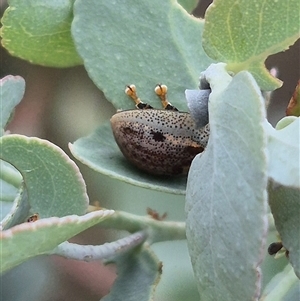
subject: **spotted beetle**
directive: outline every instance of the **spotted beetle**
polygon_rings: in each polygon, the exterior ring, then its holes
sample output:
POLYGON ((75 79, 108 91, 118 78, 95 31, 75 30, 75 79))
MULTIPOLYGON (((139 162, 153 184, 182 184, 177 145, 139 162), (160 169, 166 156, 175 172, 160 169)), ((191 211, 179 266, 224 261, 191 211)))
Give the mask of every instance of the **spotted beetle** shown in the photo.
POLYGON ((135 85, 130 85, 126 87, 125 92, 135 103, 137 110, 127 110, 118 112, 111 117, 111 125, 115 139, 123 155, 134 165, 138 168, 150 174, 159 175, 173 175, 186 174, 194 157, 199 153, 203 152, 207 144, 209 136, 209 124, 201 128, 196 128, 195 123, 189 113, 178 111, 167 99, 167 86, 159 84, 155 87, 155 92, 162 102, 163 109, 154 109, 149 104, 143 103, 137 95, 135 85))

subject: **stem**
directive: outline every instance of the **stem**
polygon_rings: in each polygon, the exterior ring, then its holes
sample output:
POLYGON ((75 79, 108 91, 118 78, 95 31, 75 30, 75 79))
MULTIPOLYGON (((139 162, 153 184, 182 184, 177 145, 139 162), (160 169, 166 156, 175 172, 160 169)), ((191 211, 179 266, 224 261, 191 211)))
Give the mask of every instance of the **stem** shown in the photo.
POLYGON ((66 258, 84 261, 103 260, 111 260, 121 254, 133 249, 144 242, 146 240, 147 236, 146 232, 140 231, 126 237, 113 242, 103 244, 99 246, 89 245, 80 245, 73 243, 66 242, 62 243, 55 248, 50 254, 60 255, 66 258))
POLYGON ((120 211, 116 211, 113 215, 101 222, 100 226, 104 228, 111 228, 121 230, 126 230, 131 233, 147 229, 148 235, 149 235, 148 240, 150 244, 163 241, 174 240, 181 240, 186 239, 185 226, 185 222, 171 222, 156 220, 148 216, 139 216, 125 212, 120 211))

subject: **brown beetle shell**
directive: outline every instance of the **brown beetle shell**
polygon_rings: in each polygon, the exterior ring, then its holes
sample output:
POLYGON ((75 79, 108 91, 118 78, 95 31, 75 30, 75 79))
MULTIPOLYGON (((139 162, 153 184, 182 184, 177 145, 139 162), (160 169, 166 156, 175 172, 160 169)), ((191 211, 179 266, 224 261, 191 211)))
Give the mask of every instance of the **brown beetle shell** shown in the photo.
POLYGON ((165 110, 148 109, 146 110, 129 110, 119 112, 112 116, 111 120, 111 124, 114 136, 117 143, 124 156, 133 164, 140 169, 152 174, 161 175, 175 175, 187 173, 191 163, 196 154, 201 153, 207 145, 209 134, 209 125, 199 129, 195 129, 195 124, 189 113, 165 110))

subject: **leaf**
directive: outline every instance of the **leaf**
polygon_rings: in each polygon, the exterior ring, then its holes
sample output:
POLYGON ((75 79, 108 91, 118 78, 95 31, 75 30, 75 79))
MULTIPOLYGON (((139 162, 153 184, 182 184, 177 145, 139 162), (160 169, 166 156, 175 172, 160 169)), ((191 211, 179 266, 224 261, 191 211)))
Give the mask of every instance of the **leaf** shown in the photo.
POLYGON ((192 90, 186 89, 185 94, 190 113, 195 123, 197 128, 203 127, 209 123, 208 109, 208 105, 209 97, 211 90, 209 89, 192 90))
POLYGON ((33 223, 25 223, 13 227, 8 230, 0 231, 0 273, 4 272, 25 261, 35 256, 49 253, 59 244, 90 227, 101 222, 114 213, 114 210, 101 210, 99 211, 93 212, 80 217, 75 215, 66 216, 62 218, 54 217, 39 220, 33 223))
POLYGON ((158 286, 155 292, 155 300, 182 301, 199 301, 199 295, 190 260, 186 240, 167 242, 152 245, 151 248, 163 263, 163 272, 158 286))
POLYGON ((26 60, 32 63, 45 66, 60 67, 67 67, 82 64, 82 61, 76 52, 70 30, 71 23, 73 19, 73 0, 67 0, 52 1, 42 0, 38 1, 24 0, 10 0, 9 7, 5 12, 1 21, 3 26, 1 27, 2 45, 8 50, 10 54, 26 60))
POLYGON ((0 80, 0 119, 1 135, 3 135, 3 131, 5 127, 9 120, 15 106, 20 102, 23 97, 25 90, 25 82, 23 78, 19 76, 14 76, 10 75, 5 77, 0 80))
POLYGON ((299 160, 300 146, 300 118, 292 117, 284 117, 278 124, 275 130, 270 124, 266 122, 265 129, 268 134, 268 143, 269 161, 268 168, 269 178, 279 184, 286 186, 294 187, 300 189, 300 164, 299 160))
POLYGON ((0 138, 0 158, 5 161, 13 165, 22 175, 31 208, 31 214, 37 213, 43 218, 53 216, 61 217, 66 215, 75 214, 80 215, 84 214, 87 208, 88 202, 84 181, 77 167, 61 149, 48 141, 37 138, 29 138, 19 135, 10 135, 0 138))
POLYGON ((299 21, 300 17, 300 2, 297 0, 284 1, 268 0, 263 1, 259 0, 247 1, 249 0, 215 0, 211 6, 207 9, 205 17, 205 25, 203 35, 203 46, 207 54, 215 60, 227 63, 227 69, 236 73, 242 70, 248 70, 255 78, 262 90, 273 90, 281 86, 281 82, 270 75, 264 64, 265 59, 270 55, 288 49, 299 37, 300 25, 299 21))
POLYGON ((1 160, 0 161, 0 177, 5 183, 10 185, 18 189, 21 187, 22 183, 22 178, 19 172, 11 165, 1 160))
POLYGON ((9 164, 5 162, 0 160, 0 178, 1 176, 0 185, 0 204, 1 208, 0 212, 1 216, 0 231, 3 229, 6 229, 14 225, 24 221, 28 217, 28 213, 30 208, 26 192, 24 195, 22 188, 22 178, 19 172, 13 167, 9 164), (5 209, 2 211, 3 207, 5 209))
POLYGON ((177 0, 180 5, 188 12, 190 13, 197 7, 199 0, 177 0))
POLYGON ((158 82, 168 85, 169 97, 172 103, 181 110, 187 110, 184 95, 184 89, 197 87, 199 72, 207 67, 211 61, 205 54, 202 48, 200 38, 204 22, 190 15, 174 0, 161 1, 157 0, 149 1, 144 0, 138 1, 131 0, 125 1, 120 0, 110 1, 86 0, 77 0, 74 5, 74 20, 72 24, 72 31, 77 49, 84 61, 85 68, 97 87, 103 91, 106 97, 117 108, 125 109, 135 107, 124 93, 125 85, 135 84, 142 100, 147 101, 151 100, 154 107, 160 108, 161 104, 154 92, 154 88, 158 82))
POLYGON ((282 272, 276 274, 273 278, 268 284, 264 290, 263 294, 259 300, 266 301, 298 300, 299 294, 300 284, 298 279, 293 272, 290 265, 287 265, 282 272))
MULTIPOLYGON (((0 120, 1 134, 3 136, 5 127, 9 121, 12 115, 14 108, 21 100, 24 94, 25 88, 25 82, 23 78, 19 76, 12 76, 10 75, 5 77, 0 80, 0 120)), ((10 212, 12 208, 12 204, 18 192, 18 187, 20 187, 21 183, 19 176, 15 169, 11 166, 0 160, 0 211, 1 229, 5 222, 6 221, 2 221, 6 215, 10 212)))
POLYGON ((25 190, 20 190, 20 191, 16 196, 12 205, 10 211, 1 222, 1 230, 6 230, 14 226, 24 222, 28 219, 28 217, 32 215, 32 211, 30 214, 30 208, 31 208, 29 203, 27 191, 25 190))
POLYGON ((145 242, 147 235, 145 231, 141 231, 129 235, 112 242, 108 242, 101 245, 79 245, 75 243, 64 242, 57 246, 51 253, 57 255, 62 256, 66 258, 84 261, 88 261, 101 260, 105 262, 109 262, 114 261, 121 256, 123 258, 124 254, 132 251, 145 242))
POLYGON ((22 179, 18 171, 10 165, 0 160, 0 179, 1 177, 0 184, 0 201, 11 202, 13 202, 20 187, 21 187, 22 179))
MULTIPOLYGON (((5 216, 10 212, 11 207, 11 203, 7 202, 0 201, 0 220, 2 221, 5 216)), ((1 183, 0 183, 1 186, 3 184, 1 183)), ((2 194, 2 189, 1 192, 2 194)), ((2 225, 2 222, 1 223, 2 225)))
POLYGON ((212 88, 209 104, 209 116, 211 131, 207 148, 202 154, 194 159, 189 173, 186 196, 186 203, 187 223, 186 227, 189 250, 201 300, 257 300, 260 287, 260 274, 259 269, 265 244, 267 227, 267 217, 266 213, 267 201, 266 195, 267 177, 267 164, 266 151, 267 139, 263 127, 265 115, 264 101, 261 96, 260 90, 252 76, 247 72, 241 72, 234 76, 230 83, 223 64, 210 66, 205 73, 212 88))
POLYGON ((13 202, 17 193, 18 193, 18 189, 17 189, 11 185, 2 180, 0 180, 0 188, 1 186, 0 193, 0 203, 3 202, 8 202, 9 206, 10 208, 11 206, 11 202, 13 202))
POLYGON ((114 139, 110 125, 108 123, 101 126, 90 135, 79 139, 72 144, 68 144, 72 153, 77 159, 91 168, 101 173, 125 182, 141 187, 177 194, 184 194, 186 185, 186 176, 168 177, 151 176, 139 170, 130 164, 121 153, 114 139))
POLYGON ((118 276, 114 284, 110 293, 101 300, 104 301, 147 301, 153 300, 153 295, 155 288, 159 282, 162 266, 154 254, 150 249, 144 247, 141 251, 132 252, 125 256, 117 262, 118 276))
MULTIPOLYGON (((269 204, 271 208, 272 213, 274 217, 276 229, 278 231, 284 247, 290 252, 288 257, 293 268, 298 278, 300 278, 300 238, 299 234, 300 230, 299 220, 300 212, 300 188, 294 188, 282 186, 277 183, 271 181, 269 184, 269 204)), ((299 165, 299 158, 298 160, 298 167, 299 165)))

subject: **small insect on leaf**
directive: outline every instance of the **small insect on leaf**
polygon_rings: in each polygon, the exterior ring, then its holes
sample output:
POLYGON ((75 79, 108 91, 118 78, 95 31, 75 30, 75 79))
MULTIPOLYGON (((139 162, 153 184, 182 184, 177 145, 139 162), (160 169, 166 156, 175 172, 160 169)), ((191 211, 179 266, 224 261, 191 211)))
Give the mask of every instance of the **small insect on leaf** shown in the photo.
POLYGON ((149 105, 142 102, 136 93, 136 86, 130 85, 125 88, 125 93, 132 98, 139 110, 129 110, 118 112, 111 117, 111 125, 115 139, 123 155, 134 165, 138 168, 150 174, 161 175, 173 175, 186 174, 194 157, 199 153, 203 152, 207 144, 209 136, 209 124, 197 130, 194 120, 188 112, 179 112, 167 99, 167 86, 163 85, 156 85, 155 92, 161 100, 164 109, 154 109, 149 105))
POLYGON ((268 248, 268 251, 269 255, 274 255, 280 251, 283 247, 282 242, 273 242, 275 243, 271 243, 268 248))
POLYGON ((283 256, 284 254, 287 258, 289 255, 289 251, 286 249, 284 247, 281 241, 277 242, 274 242, 269 245, 268 250, 269 255, 276 255, 273 257, 278 258, 279 258, 283 256))
POLYGON ((33 222, 37 221, 39 218, 39 214, 37 213, 34 214, 28 217, 26 221, 30 223, 33 222))
POLYGON ((148 207, 147 210, 147 214, 153 218, 154 219, 160 221, 164 220, 167 216, 167 213, 166 212, 161 215, 155 210, 148 207))

